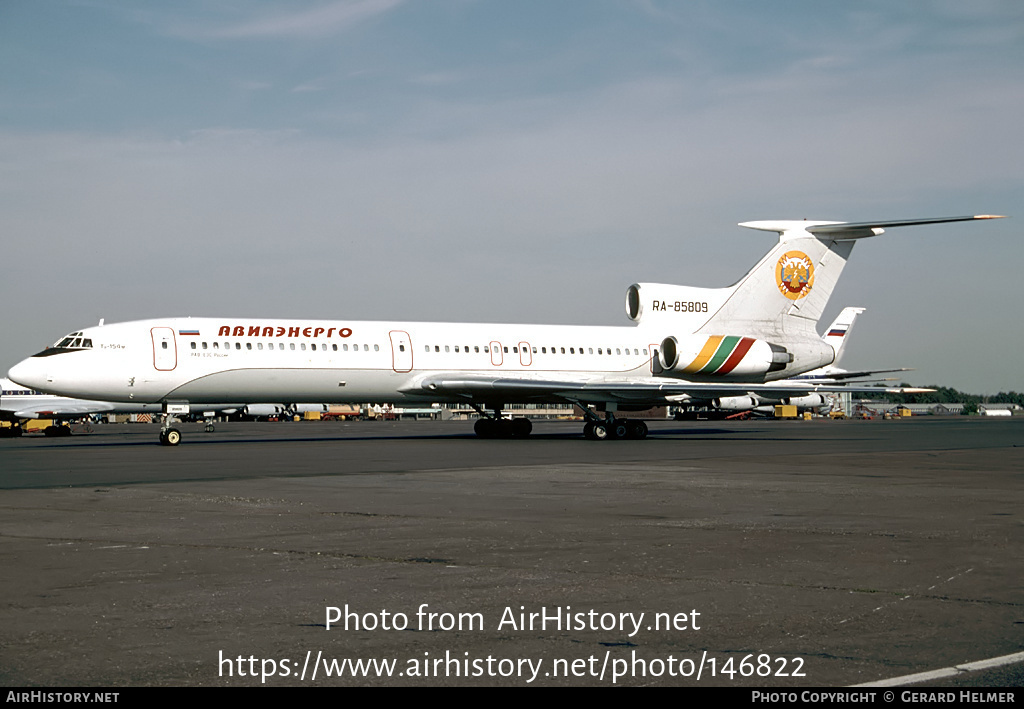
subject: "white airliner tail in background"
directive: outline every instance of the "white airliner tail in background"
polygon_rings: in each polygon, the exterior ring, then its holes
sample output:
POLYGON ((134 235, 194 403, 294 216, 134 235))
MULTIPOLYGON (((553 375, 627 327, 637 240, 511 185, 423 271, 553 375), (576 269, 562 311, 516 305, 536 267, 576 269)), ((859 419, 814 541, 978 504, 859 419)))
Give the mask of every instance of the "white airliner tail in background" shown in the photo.
MULTIPOLYGON (((836 366, 841 358, 854 322, 866 309, 862 307, 845 307, 821 337, 822 341, 835 351, 835 363, 796 376, 787 381, 794 383, 812 381, 823 385, 830 382, 842 389, 841 381, 860 378, 862 384, 868 384, 861 378, 881 373, 911 371, 906 368, 894 369, 849 371, 836 366)), ((771 413, 776 404, 792 404, 803 410, 820 410, 829 404, 829 400, 823 393, 814 393, 801 396, 769 397, 749 393, 741 396, 717 397, 713 399, 692 399, 685 404, 685 408, 698 409, 706 407, 734 414, 755 410, 760 413, 771 413)))
POLYGON ((822 336, 823 341, 831 346, 835 352, 835 359, 832 365, 838 365, 842 357, 849 334, 858 315, 866 310, 862 307, 845 307, 822 336))
MULTIPOLYGON (((922 220, 855 223, 812 221, 747 222, 742 226, 779 233, 779 241, 741 280, 729 288, 711 289, 659 284, 636 284, 627 289, 627 314, 634 323, 630 328, 512 324, 373 322, 346 319, 304 320, 209 318, 169 318, 98 326, 75 332, 9 370, 11 379, 36 389, 86 398, 161 404, 169 414, 189 412, 189 407, 215 401, 317 401, 325 403, 407 403, 458 402, 472 406, 482 415, 475 428, 480 437, 526 436, 532 427, 527 419, 506 420, 501 412, 508 403, 577 403, 586 413, 585 436, 592 439, 646 437, 644 422, 619 417, 619 412, 704 398, 750 394, 775 399, 835 390, 835 382, 793 381, 796 376, 834 363, 837 349, 814 329, 857 239, 882 234, 882 228, 994 218, 984 215, 922 220)), ((162 443, 177 445, 181 433, 168 426, 161 433, 162 443)))

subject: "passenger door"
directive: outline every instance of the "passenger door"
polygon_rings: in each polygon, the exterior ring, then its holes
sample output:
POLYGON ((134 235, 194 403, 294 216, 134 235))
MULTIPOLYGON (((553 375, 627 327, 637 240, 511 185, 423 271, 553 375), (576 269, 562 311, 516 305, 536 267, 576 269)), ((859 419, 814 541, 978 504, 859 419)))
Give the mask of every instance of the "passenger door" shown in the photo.
POLYGON ((153 327, 151 333, 153 348, 153 353, 154 368, 159 371, 170 371, 175 369, 177 364, 176 345, 173 328, 167 327, 153 327))

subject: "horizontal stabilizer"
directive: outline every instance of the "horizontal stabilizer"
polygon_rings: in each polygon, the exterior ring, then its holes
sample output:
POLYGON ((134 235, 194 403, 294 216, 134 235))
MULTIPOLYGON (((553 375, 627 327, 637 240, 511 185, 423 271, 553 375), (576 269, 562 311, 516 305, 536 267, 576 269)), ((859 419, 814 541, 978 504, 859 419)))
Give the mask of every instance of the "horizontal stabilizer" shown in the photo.
POLYGON ((869 237, 882 234, 886 228, 954 222, 1006 218, 1001 215, 973 215, 969 216, 863 222, 848 222, 793 220, 778 220, 743 222, 738 225, 749 228, 776 232, 783 236, 784 240, 794 235, 807 234, 834 240, 849 240, 869 237))
POLYGON ((976 220, 1006 218, 1000 215, 975 215, 944 218, 933 218, 909 220, 899 220, 872 222, 848 223, 831 224, 810 227, 806 230, 815 235, 822 234, 833 236, 840 236, 846 232, 881 229, 898 227, 952 222, 976 220))

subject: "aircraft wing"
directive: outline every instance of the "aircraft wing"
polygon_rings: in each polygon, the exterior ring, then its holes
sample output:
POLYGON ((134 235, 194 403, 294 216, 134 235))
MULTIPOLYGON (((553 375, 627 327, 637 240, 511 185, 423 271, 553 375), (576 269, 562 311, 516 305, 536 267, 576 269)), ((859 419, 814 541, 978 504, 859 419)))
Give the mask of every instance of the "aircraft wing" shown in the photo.
POLYGON ((659 378, 639 380, 618 380, 602 377, 549 379, 542 377, 519 377, 476 375, 459 372, 429 374, 402 389, 402 393, 427 397, 439 395, 477 400, 492 399, 506 402, 533 400, 597 403, 616 400, 622 403, 656 405, 676 403, 685 398, 710 398, 751 393, 773 398, 800 396, 816 392, 885 393, 914 393, 928 390, 893 387, 844 385, 833 382, 798 382, 789 380, 762 384, 749 382, 699 383, 659 378))

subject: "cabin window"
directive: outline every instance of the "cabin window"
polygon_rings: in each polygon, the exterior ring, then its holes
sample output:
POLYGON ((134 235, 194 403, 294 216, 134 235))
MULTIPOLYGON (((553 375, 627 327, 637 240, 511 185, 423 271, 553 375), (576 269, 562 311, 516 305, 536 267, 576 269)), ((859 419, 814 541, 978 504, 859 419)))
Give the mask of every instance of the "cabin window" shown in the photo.
POLYGON ((295 349, 295 343, 289 343, 290 350, 294 351, 295 349))
POLYGON ((301 351, 305 351, 306 349, 306 345, 305 343, 301 343, 300 346, 301 351))
POLYGON ((194 350, 197 348, 195 340, 190 343, 191 345, 191 349, 194 350))
POLYGON ((164 350, 168 349, 168 343, 165 341, 161 343, 162 347, 164 350))
POLYGON ((338 347, 337 344, 332 344, 332 348, 334 352, 338 351, 338 347))
POLYGON ((377 344, 374 345, 374 350, 375 352, 379 351, 379 345, 377 344))
POLYGON ((208 349, 208 346, 206 342, 204 341, 202 344, 202 349, 204 350, 208 349))
POLYGON ((404 352, 405 350, 404 344, 400 344, 399 346, 399 350, 400 352, 404 352))
POLYGON ((445 351, 446 353, 450 352, 450 350, 449 346, 446 345, 445 347, 445 351))
POLYGON ((429 345, 425 345, 425 352, 429 353, 430 349, 430 347, 429 345))
POLYGON ((215 342, 213 344, 213 349, 219 349, 219 343, 215 342))
POLYGON ((435 352, 440 352, 440 346, 435 345, 435 352))
POLYGON ((240 342, 236 342, 235 344, 235 348, 236 350, 240 350, 241 348, 241 344, 240 342))
POLYGON ((263 350, 263 343, 258 343, 257 345, 257 349, 261 351, 263 350))

